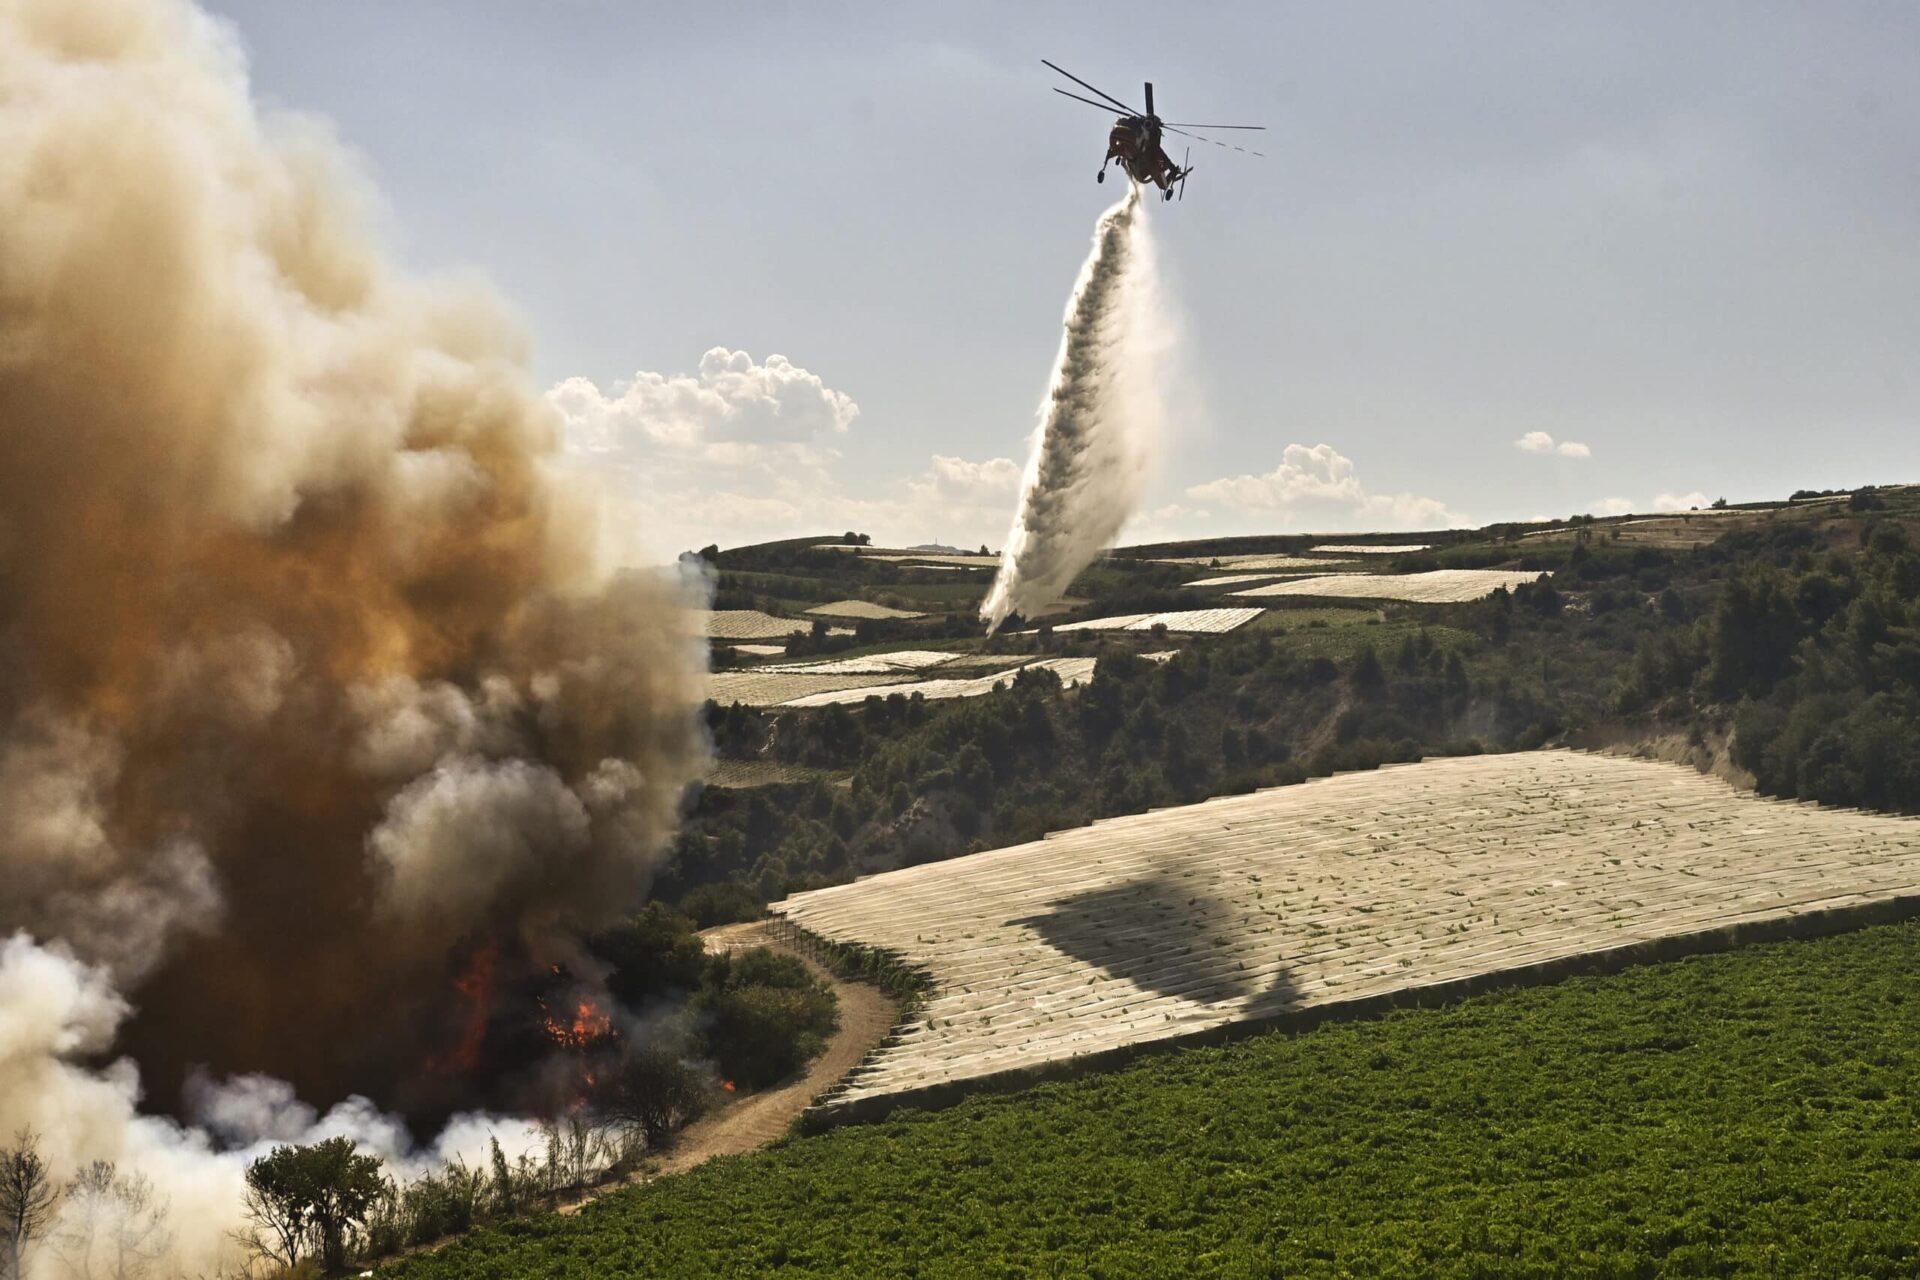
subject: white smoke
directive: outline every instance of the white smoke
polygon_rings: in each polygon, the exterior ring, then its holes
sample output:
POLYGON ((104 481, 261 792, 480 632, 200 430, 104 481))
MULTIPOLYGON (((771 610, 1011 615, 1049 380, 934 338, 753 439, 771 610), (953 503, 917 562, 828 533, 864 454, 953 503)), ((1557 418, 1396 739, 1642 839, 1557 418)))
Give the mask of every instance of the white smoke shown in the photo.
MULTIPOLYGON (((404 1124, 363 1098, 349 1098, 323 1115, 299 1101, 286 1083, 252 1075, 223 1082, 197 1080, 190 1090, 197 1124, 190 1128, 169 1119, 140 1114, 141 1088, 137 1066, 124 1057, 99 1070, 84 1061, 109 1051, 129 1008, 105 970, 80 960, 61 943, 41 945, 18 933, 0 942, 0 1081, 0 1135, 31 1129, 38 1134, 41 1153, 62 1177, 96 1160, 112 1161, 125 1174, 148 1179, 164 1203, 171 1248, 162 1273, 213 1274, 237 1262, 232 1234, 239 1226, 245 1167, 280 1142, 309 1143, 344 1135, 385 1160, 396 1177, 413 1177, 455 1157, 477 1166, 496 1136, 511 1159, 537 1152, 545 1138, 534 1125, 471 1114, 455 1117, 431 1146, 415 1147, 404 1124)), ((44 1246, 30 1262, 26 1280, 56 1274, 54 1254, 44 1246)), ((83 1199, 68 1203, 68 1213, 90 1208, 83 1199)))
POLYGON ((1000 569, 981 610, 991 632, 1014 613, 1029 614, 1060 597, 1078 572, 1117 536, 1135 509, 1153 450, 1162 433, 1171 336, 1158 296, 1153 249, 1138 187, 1102 214, 1065 314, 1065 332, 1024 477, 1018 511, 1004 546, 1000 569))

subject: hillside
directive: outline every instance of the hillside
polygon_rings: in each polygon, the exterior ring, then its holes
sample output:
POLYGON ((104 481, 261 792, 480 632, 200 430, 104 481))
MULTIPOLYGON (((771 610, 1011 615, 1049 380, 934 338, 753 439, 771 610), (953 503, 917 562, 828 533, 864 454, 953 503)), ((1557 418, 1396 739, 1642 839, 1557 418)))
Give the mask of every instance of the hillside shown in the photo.
POLYGON ((1112 1073, 799 1139, 611 1196, 572 1218, 547 1217, 483 1230, 439 1253, 382 1270, 399 1280, 524 1276, 836 1275, 841 1276, 1214 1276, 1911 1275, 1920 1263, 1919 1027, 1910 1004, 1920 965, 1920 924, 1902 924, 1479 997, 1448 1007, 1155 1057, 1112 1073))
POLYGON ((707 925, 741 917, 782 896, 877 871, 1013 844, 1089 821, 1401 760, 1597 741, 1674 741, 1703 762, 1727 748, 1765 793, 1910 813, 1920 805, 1920 492, 1913 487, 1695 512, 1368 539, 1291 536, 1115 552, 1080 577, 1062 614, 984 639, 974 614, 991 572, 817 540, 717 552, 718 606, 800 613, 815 601, 864 600, 926 613, 918 619, 867 618, 838 638, 811 624, 775 655, 725 652, 709 721, 723 762, 812 768, 801 785, 707 789, 691 812, 657 887, 707 925), (1545 577, 1537 582, 1482 577, 1477 598, 1448 603, 1404 598, 1408 579, 1447 569, 1545 577), (1221 634, 1083 626, 1253 605, 1261 612, 1221 634), (1412 546, 1422 550, 1315 552, 1314 547, 1412 546))

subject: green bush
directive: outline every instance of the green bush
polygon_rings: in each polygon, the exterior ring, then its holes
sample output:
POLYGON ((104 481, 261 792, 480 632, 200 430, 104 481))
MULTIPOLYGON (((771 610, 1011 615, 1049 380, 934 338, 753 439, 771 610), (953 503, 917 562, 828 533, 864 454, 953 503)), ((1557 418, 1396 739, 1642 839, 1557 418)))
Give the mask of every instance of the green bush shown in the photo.
POLYGON ((814 977, 800 960, 764 947, 713 957, 706 979, 692 1006, 699 1021, 702 1047, 725 1078, 750 1088, 764 1088, 795 1073, 820 1052, 838 1025, 837 1000, 830 986, 814 977))

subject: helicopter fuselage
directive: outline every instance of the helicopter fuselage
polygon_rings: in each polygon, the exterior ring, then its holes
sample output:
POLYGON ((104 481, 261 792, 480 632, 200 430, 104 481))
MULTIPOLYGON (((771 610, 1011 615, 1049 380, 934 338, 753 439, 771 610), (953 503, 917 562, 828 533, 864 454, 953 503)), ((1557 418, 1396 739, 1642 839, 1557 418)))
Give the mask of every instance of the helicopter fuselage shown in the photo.
POLYGON ((1118 117, 1110 132, 1106 162, 1118 161, 1133 180, 1142 184, 1152 184, 1167 190, 1182 173, 1163 150, 1161 127, 1157 117, 1131 115, 1118 117))

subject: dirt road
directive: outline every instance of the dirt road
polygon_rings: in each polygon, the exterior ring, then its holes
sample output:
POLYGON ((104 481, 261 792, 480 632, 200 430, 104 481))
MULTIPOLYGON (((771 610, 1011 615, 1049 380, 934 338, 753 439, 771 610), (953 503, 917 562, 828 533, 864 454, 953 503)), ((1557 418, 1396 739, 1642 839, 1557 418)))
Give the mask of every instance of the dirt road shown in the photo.
MULTIPOLYGON (((636 1175, 635 1182, 681 1172, 715 1156, 747 1153, 767 1144, 789 1131, 810 1102, 856 1066, 890 1031, 899 1015, 895 1001, 872 985, 839 979, 810 956, 776 939, 767 920, 716 927, 700 934, 710 953, 763 946, 800 958, 815 975, 831 985, 838 999, 839 1029, 803 1076, 777 1087, 738 1099, 687 1126, 647 1173, 636 1175)), ((591 1195, 558 1210, 567 1214, 619 1184, 596 1188, 591 1195)))

